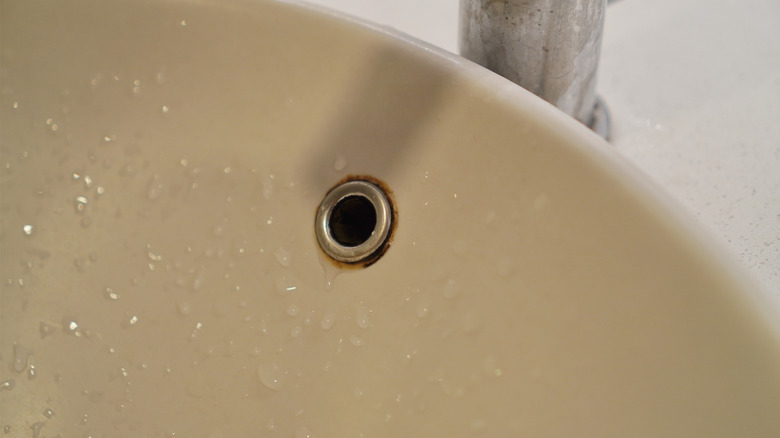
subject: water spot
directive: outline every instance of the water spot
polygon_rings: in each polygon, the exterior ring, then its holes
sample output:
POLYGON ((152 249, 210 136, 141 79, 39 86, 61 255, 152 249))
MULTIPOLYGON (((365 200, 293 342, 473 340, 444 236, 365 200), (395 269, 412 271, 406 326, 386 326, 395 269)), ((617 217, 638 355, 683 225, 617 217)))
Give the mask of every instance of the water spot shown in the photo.
POLYGON ((147 187, 147 198, 150 200, 156 200, 160 198, 163 192, 164 186, 160 180, 159 175, 154 175, 150 180, 147 187))
POLYGON ((99 185, 98 187, 97 185, 96 191, 97 195, 101 195, 104 194, 105 190, 104 187, 99 185))
POLYGON ((192 282, 192 290, 197 292, 201 289, 204 283, 205 279, 205 277, 202 271, 197 273, 192 282))
POLYGON ((291 303, 287 310, 287 314, 292 317, 294 317, 298 315, 299 313, 299 308, 293 303, 292 305, 291 303))
POLYGON ((416 311, 418 317, 423 318, 427 316, 430 312, 430 305, 431 307, 430 299, 424 296, 420 301, 417 306, 416 311))
POLYGON ((326 290, 330 290, 333 288, 336 278, 342 273, 342 269, 340 269, 336 266, 321 253, 319 259, 323 270, 326 290))
POLYGON ((28 372, 28 380, 32 380, 36 378, 37 376, 37 367, 33 364, 32 363, 29 367, 28 372))
POLYGON ((194 328, 191 334, 190 338, 193 339, 194 339, 199 332, 203 327, 203 323, 199 321, 199 322, 196 323, 194 328))
POLYGON ((281 266, 286 268, 291 266, 292 261, 291 260, 291 256, 290 252, 279 246, 275 252, 276 259, 281 266))
POLYGON ((141 81, 137 79, 133 81, 132 95, 139 95, 141 91, 141 81))
POLYGON ((109 135, 103 136, 103 139, 102 139, 104 143, 109 143, 116 142, 117 137, 116 136, 115 134, 113 134, 109 135))
POLYGON ((35 438, 40 438, 40 434, 43 427, 44 427, 45 423, 41 422, 35 422, 37 423, 33 423, 30 427, 31 428, 33 432, 32 437, 35 438))
POLYGON ((20 108, 20 105, 18 101, 13 101, 11 108, 15 110, 20 108))
POLYGON ((169 113, 170 109, 167 105, 162 105, 161 110, 161 111, 163 114, 167 114, 169 113))
POLYGON ((147 256, 150 260, 158 262, 163 260, 162 256, 149 250, 147 253, 147 256))
POLYGON ((291 337, 295 338, 299 337, 302 332, 302 327, 295 325, 290 331, 290 333, 291 337))
POLYGON ((192 312, 192 307, 188 302, 184 301, 185 302, 181 302, 177 303, 177 308, 181 316, 187 316, 191 314, 192 312))
POLYGON ((83 180, 86 188, 91 188, 93 184, 93 179, 88 175, 86 175, 83 180))
POLYGON ((179 23, 180 26, 182 27, 186 27, 187 25, 186 20, 182 19, 179 23))
POLYGON ((72 179, 75 180, 79 180, 81 176, 80 175, 79 173, 75 172, 73 173, 72 174, 72 179))
POLYGON ((297 429, 296 434, 296 438, 313 438, 314 436, 310 430, 306 427, 302 426, 297 429))
POLYGON ((32 235, 34 230, 34 226, 30 224, 27 224, 23 226, 23 232, 26 236, 30 236, 32 235))
POLYGON ((267 421, 266 426, 267 430, 272 432, 276 430, 275 418, 271 418, 267 421))
POLYGON ((335 324, 335 316, 334 312, 330 311, 329 311, 322 317, 320 325, 322 329, 327 331, 331 329, 335 324))
POLYGON ((262 365, 258 369, 258 374, 262 384, 271 390, 278 391, 284 387, 288 376, 288 372, 277 364, 275 363, 267 363, 262 365))
POLYGON ((341 171, 345 169, 348 163, 346 157, 339 155, 339 157, 338 155, 334 161, 333 166, 333 167, 335 171, 341 171))
POLYGON ((26 348, 19 344, 13 344, 13 369, 18 373, 24 372, 27 368, 28 359, 30 355, 30 350, 26 348))
POLYGON ((449 279, 443 289, 443 296, 448 299, 452 299, 456 297, 460 294, 460 287, 454 279, 449 279))
POLYGON ((43 411, 43 415, 47 418, 52 418, 55 414, 55 413, 52 409, 48 408, 43 411))
POLYGON ((484 359, 483 364, 483 371, 486 377, 501 377, 503 374, 503 370, 497 366, 497 362, 494 356, 489 356, 484 359))
POLYGON ((85 211, 88 204, 88 199, 84 196, 79 196, 75 198, 75 203, 74 208, 76 212, 77 213, 81 214, 85 211))
POLYGON ((0 391, 7 390, 12 390, 15 386, 15 379, 11 378, 7 379, 1 383, 0 384, 0 391))
POLYGON ((134 315, 129 319, 129 323, 132 327, 133 326, 137 324, 139 320, 137 316, 135 315, 134 315))
POLYGON ((163 85, 167 80, 167 69, 165 66, 161 66, 157 73, 155 75, 155 83, 158 85, 163 85))
POLYGON ((356 322, 359 327, 364 329, 370 327, 370 310, 363 306, 358 305, 356 308, 356 322))
POLYGON ((89 217, 83 217, 80 222, 81 227, 85 229, 89 227, 92 223, 92 219, 89 217))
POLYGON ((360 347, 364 345, 365 343, 364 339, 356 335, 349 335, 349 340, 352 345, 356 347, 360 347))
POLYGON ((47 337, 56 332, 56 327, 52 324, 45 322, 41 322, 39 325, 39 330, 42 339, 47 337))

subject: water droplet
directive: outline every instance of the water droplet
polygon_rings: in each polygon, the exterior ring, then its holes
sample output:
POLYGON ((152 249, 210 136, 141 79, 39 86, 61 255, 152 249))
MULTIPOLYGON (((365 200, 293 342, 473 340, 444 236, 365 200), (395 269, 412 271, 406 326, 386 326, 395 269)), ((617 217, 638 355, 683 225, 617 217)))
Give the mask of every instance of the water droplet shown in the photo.
POLYGON ((37 367, 33 364, 32 363, 29 367, 28 372, 28 379, 31 380, 35 379, 37 376, 37 367))
POLYGON ((11 378, 10 378, 0 383, 0 391, 7 390, 12 390, 15 386, 15 379, 11 378))
POLYGON ((501 377, 503 374, 503 370, 497 366, 496 362, 497 362, 494 356, 489 356, 484 359, 483 364, 483 370, 486 377, 501 377))
POLYGON ((348 163, 346 157, 342 156, 337 156, 335 160, 334 159, 333 167, 335 171, 341 171, 345 169, 348 163))
POLYGON ((16 110, 17 109, 19 109, 20 105, 19 106, 19 102, 16 101, 12 103, 12 108, 16 110))
POLYGON ((139 320, 137 316, 135 315, 134 315, 129 319, 129 323, 132 327, 133 326, 137 324, 139 320))
POLYGON ((356 322, 359 327, 364 329, 370 327, 370 310, 363 306, 356 306, 356 322))
POLYGON ((179 24, 182 28, 183 27, 187 26, 186 20, 182 19, 179 24))
POLYGON ((162 66, 155 76, 155 81, 157 85, 163 85, 166 81, 167 79, 166 74, 167 68, 164 66, 162 66))
POLYGON ((314 436, 310 430, 306 427, 302 426, 296 430, 296 438, 313 438, 314 436))
POLYGON ((69 321, 67 325, 68 330, 72 332, 76 332, 78 330, 79 326, 77 322, 75 321, 69 321))
POLYGON ((39 326, 39 330, 42 339, 47 337, 54 333, 56 331, 56 327, 53 325, 45 322, 41 322, 39 326))
POLYGON ((43 415, 48 418, 52 418, 55 414, 55 413, 52 409, 48 408, 43 411, 43 415))
POLYGON ((167 105, 162 105, 161 110, 161 111, 163 114, 167 114, 169 113, 170 109, 167 105))
POLYGON ((41 422, 35 422, 37 423, 33 423, 30 427, 32 429, 33 433, 32 437, 35 438, 40 438, 40 434, 43 427, 44 427, 45 423, 41 422))
POLYGON ((352 345, 356 347, 360 347, 364 345, 365 341, 360 337, 356 335, 349 335, 349 340, 352 345))
POLYGON ((287 370, 286 370, 275 363, 262 364, 258 369, 258 374, 263 385, 272 390, 277 391, 283 388, 287 378, 287 370))
POLYGON ((13 369, 18 373, 24 372, 27 368, 27 364, 30 353, 28 349, 19 344, 14 344, 13 349, 14 360, 13 361, 13 369))
POLYGON ((205 277, 202 271, 197 273, 197 274, 193 280, 192 285, 192 290, 197 292, 201 289, 205 281, 205 277))
POLYGON ((286 268, 291 266, 291 256, 289 252, 280 246, 275 252, 276 259, 281 266, 286 268))
POLYGON ((23 231, 26 236, 31 236, 33 232, 34 228, 34 226, 29 224, 23 226, 23 231))
POLYGON ((177 304, 177 308, 179 312, 182 316, 187 316, 191 314, 192 312, 192 306, 187 302, 180 302, 177 304))
POLYGON ((97 195, 101 195, 104 194, 105 190, 103 186, 97 186, 96 191, 97 195))
POLYGON ((141 90, 141 81, 137 79, 133 81, 133 86, 132 91, 133 95, 137 95, 140 94, 141 90))
POLYGON ((74 208, 77 213, 83 213, 86 209, 88 203, 88 199, 86 197, 82 196, 78 196, 75 200, 75 204, 74 208))
POLYGON ((418 317, 423 318, 427 316, 430 312, 430 301, 427 297, 423 297, 418 304, 417 309, 416 309, 418 317))
POLYGON ((320 254, 319 260, 323 270, 326 290, 330 290, 333 288, 335 281, 339 274, 343 271, 336 266, 322 254, 320 254))
POLYGON ((321 321, 321 328, 326 331, 331 329, 334 326, 335 322, 335 315, 332 311, 328 311, 322 318, 321 321))
POLYGON ((103 137, 103 142, 108 143, 115 142, 117 137, 116 136, 115 134, 111 134, 113 135, 108 135, 103 137))
POLYGON ((85 187, 88 188, 92 187, 93 183, 93 179, 88 175, 87 174, 84 178, 85 187))
POLYGON ((153 261, 158 261, 156 262, 162 261, 162 256, 151 251, 148 251, 147 254, 148 258, 153 261))
POLYGON ((164 186, 160 181, 159 175, 154 175, 150 180, 147 187, 147 198, 150 200, 156 200, 160 198, 163 192, 164 186))

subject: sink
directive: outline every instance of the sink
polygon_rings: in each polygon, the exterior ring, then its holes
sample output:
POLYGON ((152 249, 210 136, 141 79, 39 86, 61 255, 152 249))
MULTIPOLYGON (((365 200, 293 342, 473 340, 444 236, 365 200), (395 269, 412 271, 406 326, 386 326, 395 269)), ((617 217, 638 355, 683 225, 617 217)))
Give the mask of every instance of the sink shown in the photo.
POLYGON ((780 312, 764 300, 756 284, 673 203, 586 128, 524 90, 470 62, 405 36, 302 4, 272 1, 205 1, 60 2, 10 0, 2 3, 2 153, 0 245, 1 268, 0 425, 9 436, 291 437, 534 436, 780 436, 780 312), (364 175, 391 191, 397 222, 389 248, 371 266, 349 269, 332 263, 318 246, 313 224, 321 201, 336 183, 364 175))

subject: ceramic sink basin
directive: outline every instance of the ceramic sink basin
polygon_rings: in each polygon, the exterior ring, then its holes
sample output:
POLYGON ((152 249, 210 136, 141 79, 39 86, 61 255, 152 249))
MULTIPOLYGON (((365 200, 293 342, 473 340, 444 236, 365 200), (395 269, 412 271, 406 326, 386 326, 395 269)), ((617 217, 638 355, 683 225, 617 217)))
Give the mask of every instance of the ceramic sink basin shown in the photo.
POLYGON ((780 436, 780 313, 766 305, 752 282, 660 194, 596 136, 529 93, 467 61, 399 35, 301 5, 268 1, 8 1, 2 2, 2 116, 0 425, 8 436, 63 437, 299 437, 780 436), (325 258, 314 235, 315 212, 329 188, 350 175, 367 175, 382 181, 393 194, 397 224, 390 247, 377 262, 363 269, 341 269, 325 258))

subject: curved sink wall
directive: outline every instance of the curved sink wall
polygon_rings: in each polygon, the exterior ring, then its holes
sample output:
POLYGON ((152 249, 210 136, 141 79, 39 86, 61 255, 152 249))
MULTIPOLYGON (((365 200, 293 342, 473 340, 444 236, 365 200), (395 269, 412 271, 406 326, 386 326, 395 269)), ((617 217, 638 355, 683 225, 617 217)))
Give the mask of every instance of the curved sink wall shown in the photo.
POLYGON ((111 436, 453 436, 560 435, 597 436, 774 436, 780 429, 775 407, 780 403, 778 330, 761 317, 741 273, 723 264, 666 203, 605 152, 599 139, 535 98, 471 64, 429 48, 295 6, 271 2, 136 2, 119 4, 83 0, 72 3, 13 1, 2 4, 2 354, 0 403, 11 433, 111 436), (379 177, 395 192, 400 224, 388 254, 369 269, 339 274, 321 256, 313 234, 314 211, 333 183, 352 173, 379 177))

